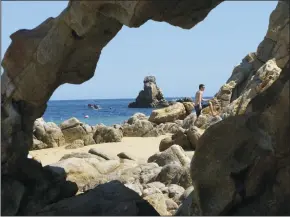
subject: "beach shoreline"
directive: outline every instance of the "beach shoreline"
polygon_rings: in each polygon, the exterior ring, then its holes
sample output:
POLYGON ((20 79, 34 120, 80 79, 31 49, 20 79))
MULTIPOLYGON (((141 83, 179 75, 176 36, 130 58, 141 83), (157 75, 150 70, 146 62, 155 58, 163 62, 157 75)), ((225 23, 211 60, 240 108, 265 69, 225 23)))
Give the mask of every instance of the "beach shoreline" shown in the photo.
POLYGON ((58 162, 65 154, 76 153, 80 153, 87 152, 92 148, 96 148, 102 152, 106 153, 109 155, 113 155, 117 156, 118 153, 125 152, 135 157, 141 162, 146 162, 148 158, 158 152, 159 152, 159 145, 161 140, 171 135, 170 134, 163 135, 156 137, 123 137, 121 142, 115 142, 96 144, 88 145, 80 148, 72 149, 65 149, 65 146, 36 150, 32 150, 28 152, 32 157, 40 162, 44 166, 54 163, 58 162))

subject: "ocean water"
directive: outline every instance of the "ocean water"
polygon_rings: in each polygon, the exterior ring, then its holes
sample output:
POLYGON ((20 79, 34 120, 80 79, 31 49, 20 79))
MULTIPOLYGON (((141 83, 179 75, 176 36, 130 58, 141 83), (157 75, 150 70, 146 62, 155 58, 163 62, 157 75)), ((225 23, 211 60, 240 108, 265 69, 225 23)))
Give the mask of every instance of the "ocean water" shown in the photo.
MULTIPOLYGON (((128 108, 128 104, 135 99, 101 99, 99 100, 61 100, 49 101, 47 108, 43 117, 46 122, 53 122, 59 124, 65 120, 74 117, 78 119, 82 122, 86 123, 93 126, 102 123, 108 126, 122 123, 134 114, 138 112, 144 113, 146 115, 150 115, 153 109, 149 108, 128 108), (101 107, 101 109, 97 110, 92 109, 88 107, 88 104, 95 104, 101 107), (90 117, 85 118, 86 114, 90 117)), ((175 98, 168 98, 168 100, 177 99, 175 98)))
MULTIPOLYGON (((143 113, 148 116, 150 115, 153 109, 151 108, 128 108, 128 104, 135 99, 93 99, 91 100, 59 100, 49 101, 45 113, 43 117, 46 122, 53 122, 59 124, 64 121, 72 117, 74 117, 78 119, 82 122, 86 123, 92 126, 102 123, 108 126, 115 124, 121 124, 135 113, 139 112, 143 113), (88 107, 88 104, 95 104, 101 107, 101 109, 97 110, 92 109, 88 107), (85 118, 86 114, 90 117, 85 118)), ((170 98, 165 98, 169 101, 178 99, 183 97, 172 97, 170 98)), ((209 98, 208 96, 203 98, 209 98)))

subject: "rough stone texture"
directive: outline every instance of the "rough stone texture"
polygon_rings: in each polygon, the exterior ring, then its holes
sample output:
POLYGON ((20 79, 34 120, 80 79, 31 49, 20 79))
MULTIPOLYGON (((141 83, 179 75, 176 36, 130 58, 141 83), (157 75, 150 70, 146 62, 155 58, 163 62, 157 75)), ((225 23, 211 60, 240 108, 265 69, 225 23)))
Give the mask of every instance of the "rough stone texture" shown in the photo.
POLYGON ((76 140, 82 140, 84 141, 84 145, 88 145, 95 144, 93 137, 95 129, 92 127, 86 124, 82 123, 77 119, 73 117, 67 120, 66 120, 60 124, 60 127, 64 135, 65 139, 67 143, 72 143, 76 140))
POLYGON ((61 130, 55 123, 51 122, 47 122, 47 124, 41 117, 34 122, 33 131, 34 138, 38 139, 33 141, 32 150, 35 149, 49 148, 62 146, 65 145, 65 139, 63 134, 61 130))
MULTIPOLYGON (((217 123, 223 119, 221 117, 217 115, 218 116, 213 116, 207 113, 202 113, 196 120, 194 124, 196 126, 203 130, 204 130, 217 123)), ((226 115, 227 118, 230 115, 226 115)))
MULTIPOLYGON (((225 84, 220 89, 213 100, 214 107, 226 117, 239 114, 243 114, 247 108, 250 101, 258 95, 265 91, 278 78, 281 71, 285 66, 289 58, 289 14, 288 12, 289 2, 280 0, 275 9, 270 16, 268 29, 263 41, 258 45, 256 52, 249 53, 242 61, 239 65, 234 68, 232 74, 225 84)), ((206 108, 204 113, 208 113, 210 108, 206 108)))
POLYGON ((162 190, 164 187, 165 189, 165 184, 164 184, 160 182, 153 182, 145 184, 144 185, 145 190, 147 188, 156 188, 162 190))
POLYGON ((172 199, 166 199, 165 202, 166 204, 167 210, 171 215, 175 215, 174 214, 178 208, 177 202, 176 204, 172 199))
POLYGON ((154 162, 158 164, 160 166, 164 166, 168 164, 175 163, 182 166, 188 165, 190 163, 190 159, 188 157, 185 153, 183 149, 178 145, 174 145, 162 152, 157 153, 148 158, 148 163, 154 162))
POLYGON ((135 123, 136 121, 141 120, 148 120, 148 118, 145 114, 141 113, 135 113, 134 115, 130 117, 127 121, 127 123, 131 125, 135 123))
POLYGON ((195 126, 191 126, 186 132, 187 137, 190 143, 192 149, 195 150, 198 145, 198 141, 201 136, 202 135, 204 131, 203 131, 195 126))
POLYGON ((246 114, 228 118, 214 125, 208 129, 199 140, 199 144, 191 164, 191 171, 194 187, 198 195, 201 210, 203 215, 222 215, 226 214, 237 215, 284 215, 290 213, 289 206, 286 206, 285 201, 289 200, 290 192, 289 184, 290 180, 289 149, 289 132, 290 128, 289 119, 289 63, 288 63, 277 80, 264 92, 250 102, 250 111, 246 114))
POLYGON ((179 130, 180 126, 178 123, 162 123, 158 125, 152 130, 155 130, 155 128, 158 133, 158 135, 163 135, 168 133, 173 134, 177 132, 179 130))
POLYGON ((84 141, 79 139, 80 140, 76 140, 72 142, 72 144, 66 146, 65 149, 74 149, 84 147, 84 141))
POLYGON ((169 213, 167 210, 166 200, 164 195, 161 193, 154 193, 156 194, 151 194, 145 197, 144 196, 144 200, 148 201, 156 210, 161 216, 165 216, 170 214, 169 213))
POLYGON ((264 91, 270 86, 271 86, 274 81, 278 78, 281 72, 281 69, 277 66, 275 61, 273 60, 269 60, 262 66, 248 82, 238 98, 231 102, 224 110, 227 116, 231 116, 245 113, 246 110, 250 101, 260 93, 264 91))
POLYGON ((168 184, 168 194, 169 198, 173 199, 173 201, 174 201, 178 204, 180 204, 180 199, 183 194, 185 190, 184 188, 178 185, 174 184, 170 184, 169 186, 168 184))
POLYGON ((100 161, 105 161, 105 159, 96 155, 84 152, 74 152, 76 153, 65 154, 60 160, 60 161, 70 158, 95 158, 100 161))
POLYGON ((160 109, 153 110, 149 118, 149 121, 158 124, 169 122, 173 122, 177 120, 184 119, 186 116, 186 111, 184 105, 181 103, 176 103, 168 107, 160 109))
POLYGON ((183 187, 183 188, 187 188, 191 186, 192 184, 191 178, 190 175, 190 170, 189 165, 181 166, 180 164, 174 163, 170 163, 172 164, 165 165, 162 169, 158 175, 155 180, 163 183, 167 185, 172 184, 176 184, 183 187))
POLYGON ((29 213, 30 215, 45 216, 49 215, 56 216, 123 216, 159 216, 158 212, 146 201, 141 198, 137 193, 130 189, 126 187, 118 181, 113 181, 108 183, 100 185, 94 189, 86 192, 77 196, 65 199, 52 204, 45 207, 41 210, 33 210, 29 213))
POLYGON ((119 168, 120 164, 119 160, 114 160, 100 161, 96 158, 67 158, 69 159, 62 160, 56 163, 49 165, 49 168, 60 175, 67 176, 67 180, 68 180, 77 184, 80 191, 85 191, 88 185, 94 184, 94 185, 106 183, 108 181, 114 180, 114 178, 108 174, 115 172, 119 168))
POLYGON ((161 140, 159 146, 159 150, 160 152, 164 151, 173 145, 174 145, 174 143, 171 137, 167 137, 161 140))
POLYGON ((2 197, 1 203, 1 207, 2 207, 1 211, 1 215, 7 216, 11 216, 16 215, 19 209, 21 201, 24 196, 25 190, 25 186, 20 182, 16 180, 10 179, 2 179, 1 182, 1 199, 2 197))
POLYGON ((31 148, 29 149, 32 150, 38 150, 42 149, 49 148, 49 146, 43 142, 35 138, 37 137, 33 136, 33 143, 31 148))
POLYGON ((94 133, 93 138, 94 139, 96 144, 104 143, 117 142, 121 142, 122 138, 123 138, 123 134, 121 130, 113 128, 114 127, 101 126, 97 126, 94 133))
POLYGON ((77 191, 76 185, 70 182, 66 181, 64 176, 59 176, 47 169, 43 168, 41 164, 33 159, 26 158, 19 164, 18 164, 14 171, 10 171, 12 175, 8 176, 2 176, 1 193, 2 200, 1 203, 1 215, 23 215, 32 210, 38 210, 54 201, 62 199, 68 197, 74 196, 77 191))
POLYGON ((105 152, 100 150, 97 148, 91 148, 89 151, 90 154, 93 154, 105 159, 106 160, 117 160, 118 158, 118 157, 109 153, 105 153, 105 152))
POLYGON ((136 102, 132 102, 127 106, 130 108, 150 108, 165 107, 169 106, 169 104, 165 99, 160 88, 157 86, 156 82, 156 78, 153 76, 146 76, 143 81, 144 85, 143 90, 140 91, 135 101, 136 102))
POLYGON ((141 196, 146 197, 153 194, 160 193, 161 194, 162 193, 160 189, 154 187, 151 187, 147 188, 143 191, 143 195, 141 196))
POLYGON ((174 134, 170 137, 165 138, 161 140, 159 147, 159 150, 160 152, 164 151, 173 145, 177 145, 181 146, 184 150, 194 150, 195 148, 195 146, 192 146, 190 141, 187 135, 187 133, 184 129, 180 128, 179 129, 175 134, 174 134))
POLYGON ((183 202, 174 215, 177 216, 201 216, 202 214, 201 210, 200 210, 197 196, 195 191, 191 191, 191 192, 183 202))
MULTIPOLYGON (((139 27, 149 19, 166 22, 184 28, 191 28, 206 17, 209 12, 222 1, 194 1, 111 1, 70 1, 68 6, 57 18, 49 18, 32 30, 20 30, 11 35, 12 42, 5 54, 2 64, 4 71, 1 78, 1 176, 18 181, 27 187, 27 193, 21 201, 17 215, 27 215, 65 197, 70 197, 75 194, 67 188, 67 182, 49 178, 52 174, 34 162, 26 158, 33 141, 33 125, 35 120, 43 115, 48 100, 59 85, 66 83, 79 84, 85 82, 93 76, 102 48, 112 39, 121 28, 123 24, 132 27, 139 27)), ((220 111, 240 96, 247 84, 253 82, 251 78, 263 65, 261 75, 265 79, 256 83, 263 90, 251 99, 242 117, 234 117, 220 122, 208 128, 206 133, 200 138, 201 144, 193 160, 193 181, 200 203, 202 214, 261 215, 289 215, 289 154, 289 111, 289 12, 289 1, 280 1, 271 15, 267 34, 255 53, 248 55, 243 66, 233 70, 232 76, 227 83, 234 81, 216 96, 215 105, 220 107, 220 111), (236 169, 232 176, 240 190, 242 181, 234 175, 248 167, 249 173, 245 175, 246 202, 241 203, 238 195, 233 208, 234 182, 229 176, 229 167, 236 169), (266 68, 272 58, 276 66, 282 70, 278 79, 272 83, 271 71, 266 68), (245 140, 240 133, 249 131, 254 135, 244 145, 236 142, 245 140), (253 148, 254 144, 260 144, 261 148, 253 148), (271 150, 270 143, 274 151, 259 151, 263 149, 271 150), (257 122, 258 127, 250 127, 257 122), (255 165, 250 161, 255 158, 255 165), (208 156, 210 160, 203 161, 208 156), (273 84, 268 87, 267 82, 273 84), (256 129, 262 129, 258 133, 256 129)), ((61 214, 66 215, 85 214, 100 215, 105 213, 94 212, 95 198, 102 199, 103 192, 84 200, 91 202, 84 209, 76 196, 71 199, 76 202, 67 201, 62 207, 73 205, 61 214)), ((118 210, 119 201, 111 206, 105 206, 105 210, 118 210)), ((105 215, 127 214, 116 211, 105 215)), ((129 211, 138 209, 134 206, 129 211)), ((118 192, 113 191, 110 196, 118 192)), ((8 210, 7 206, 1 209, 8 210)), ((150 215, 142 213, 139 215, 150 215)))
POLYGON ((183 121, 182 128, 187 129, 191 127, 192 125, 193 127, 196 120, 196 118, 197 118, 195 113, 192 113, 186 117, 183 121))
POLYGON ((136 120, 131 124, 125 123, 122 127, 123 135, 126 137, 145 137, 149 132, 153 130, 154 126, 153 125, 150 121, 146 120, 136 120))
POLYGON ((183 102, 182 104, 184 105, 186 112, 187 115, 190 115, 192 112, 194 108, 194 103, 192 102, 183 102))

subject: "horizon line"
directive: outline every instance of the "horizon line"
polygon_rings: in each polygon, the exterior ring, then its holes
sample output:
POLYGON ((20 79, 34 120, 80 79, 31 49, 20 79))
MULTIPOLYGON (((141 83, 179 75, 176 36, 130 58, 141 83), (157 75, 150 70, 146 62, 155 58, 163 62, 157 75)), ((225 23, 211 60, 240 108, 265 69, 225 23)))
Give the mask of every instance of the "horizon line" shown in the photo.
MULTIPOLYGON (((48 100, 48 102, 51 101, 73 101, 88 100, 130 100, 128 99, 133 100, 131 99, 135 100, 136 98, 136 97, 134 98, 99 98, 83 99, 52 99, 48 100)), ((178 97, 165 97, 165 99, 177 98, 178 99, 187 98, 185 97, 180 97, 176 96, 178 97)), ((211 98, 214 96, 206 96, 203 98, 211 98)), ((193 98, 195 97, 190 97, 193 98)))

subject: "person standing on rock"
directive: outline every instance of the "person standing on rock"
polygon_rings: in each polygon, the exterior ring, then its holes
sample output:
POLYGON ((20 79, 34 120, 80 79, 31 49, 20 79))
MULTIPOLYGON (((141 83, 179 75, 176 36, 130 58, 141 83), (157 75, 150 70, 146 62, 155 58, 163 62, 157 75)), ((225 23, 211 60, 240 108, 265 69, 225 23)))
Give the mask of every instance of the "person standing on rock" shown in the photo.
POLYGON ((197 117, 199 117, 201 113, 201 110, 209 106, 212 115, 215 116, 215 115, 212 104, 209 100, 210 99, 203 99, 203 94, 205 89, 205 85, 204 84, 200 84, 199 86, 199 90, 196 92, 195 99, 195 108, 194 106, 196 113, 197 117))

